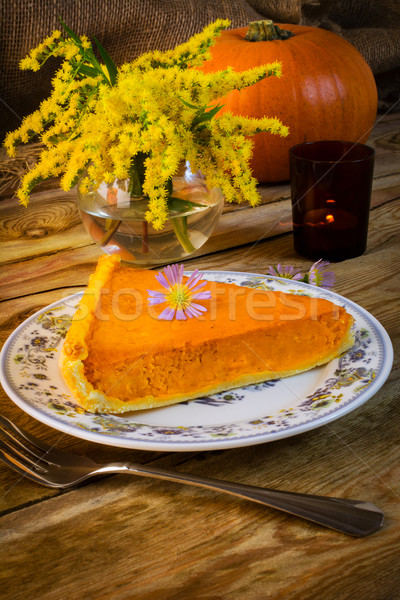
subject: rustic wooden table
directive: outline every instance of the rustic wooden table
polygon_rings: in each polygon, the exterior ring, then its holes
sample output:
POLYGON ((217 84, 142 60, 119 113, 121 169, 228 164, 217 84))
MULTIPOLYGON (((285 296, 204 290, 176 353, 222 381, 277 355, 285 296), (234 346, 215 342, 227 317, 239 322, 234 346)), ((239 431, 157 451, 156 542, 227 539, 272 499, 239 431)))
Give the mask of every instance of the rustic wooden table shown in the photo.
MULTIPOLYGON (((95 481, 67 493, 38 486, 1 463, 0 534, 0 596, 5 599, 59 600, 104 599, 176 600, 181 599, 347 599, 386 600, 399 598, 400 580, 399 558, 400 526, 399 492, 400 426, 398 367, 396 363, 383 389, 361 407, 338 420, 297 436, 255 446, 204 452, 164 453, 121 449, 89 442, 57 432, 24 413, 1 390, 1 413, 48 442, 106 461, 133 460, 250 484, 318 494, 364 499, 377 504, 385 513, 384 529, 368 538, 356 539, 259 505, 201 489, 123 475, 95 481)), ((35 194, 28 209, 20 208, 10 194, 10 179, 2 186, 1 256, 2 342, 29 314, 84 287, 101 251, 90 242, 79 220, 73 194, 47 188, 35 194)), ((364 256, 333 265, 337 280, 335 290, 364 307, 383 324, 397 349, 400 338, 399 270, 400 176, 400 113, 379 118, 369 141, 377 151, 368 246, 364 256)), ((263 204, 258 208, 227 207, 218 229, 202 255, 187 261, 187 268, 235 270, 264 273, 269 265, 279 262, 305 268, 311 264, 293 252, 288 185, 263 187, 263 204)))

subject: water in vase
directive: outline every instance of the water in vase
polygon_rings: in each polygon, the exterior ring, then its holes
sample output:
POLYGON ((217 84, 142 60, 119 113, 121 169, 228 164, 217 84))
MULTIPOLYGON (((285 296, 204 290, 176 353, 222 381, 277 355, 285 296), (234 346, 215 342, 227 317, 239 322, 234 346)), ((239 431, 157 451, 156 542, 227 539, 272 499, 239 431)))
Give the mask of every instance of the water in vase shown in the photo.
POLYGON ((174 191, 180 210, 174 210, 174 202, 169 211, 169 217, 162 230, 155 230, 144 218, 147 208, 147 200, 131 198, 124 187, 101 186, 98 190, 79 197, 80 214, 86 229, 96 243, 108 254, 119 254, 122 260, 126 260, 141 266, 173 262, 183 258, 194 252, 206 242, 215 228, 222 210, 223 196, 219 189, 208 190, 203 180, 191 182, 189 189, 180 184, 180 179, 174 181, 174 191), (189 200, 188 210, 183 210, 178 198, 189 200))

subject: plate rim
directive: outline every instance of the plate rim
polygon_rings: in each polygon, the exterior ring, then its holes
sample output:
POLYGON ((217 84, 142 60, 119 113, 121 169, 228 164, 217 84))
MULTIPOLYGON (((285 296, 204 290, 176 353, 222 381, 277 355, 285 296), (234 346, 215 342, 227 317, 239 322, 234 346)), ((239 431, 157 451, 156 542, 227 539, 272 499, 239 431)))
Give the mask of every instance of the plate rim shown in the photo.
MULTIPOLYGON (((73 299, 77 300, 82 296, 84 289, 62 298, 36 311, 16 327, 6 340, 0 352, 0 381, 6 394, 15 405, 38 421, 63 433, 99 444, 131 449, 151 451, 171 451, 178 452, 222 450, 261 444, 296 436, 330 423, 348 414, 368 401, 383 386, 390 374, 393 363, 393 346, 389 335, 379 320, 360 305, 334 291, 289 279, 266 274, 243 271, 228 271, 217 269, 213 270, 200 270, 205 279, 209 275, 235 276, 276 280, 285 286, 291 285, 311 291, 319 296, 333 297, 362 314, 365 319, 373 325, 384 349, 385 357, 377 378, 355 399, 336 410, 296 425, 273 432, 263 432, 254 435, 206 440, 159 441, 111 436, 85 429, 79 429, 75 424, 56 419, 20 397, 9 383, 5 367, 9 349, 18 335, 30 322, 35 320, 39 315, 73 299)), ((190 275, 193 271, 185 271, 185 275, 190 275)))

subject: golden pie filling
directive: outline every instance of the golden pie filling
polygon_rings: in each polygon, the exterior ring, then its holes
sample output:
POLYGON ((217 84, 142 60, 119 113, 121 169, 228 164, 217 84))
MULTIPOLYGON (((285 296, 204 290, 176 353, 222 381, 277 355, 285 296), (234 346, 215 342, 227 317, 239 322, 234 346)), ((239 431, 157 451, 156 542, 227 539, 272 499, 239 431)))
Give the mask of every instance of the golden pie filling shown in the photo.
POLYGON ((123 412, 163 406, 253 383, 294 375, 332 360, 354 344, 351 329, 353 319, 344 309, 324 299, 249 288, 218 282, 208 282, 206 289, 211 292, 211 298, 200 302, 207 310, 196 318, 163 320, 158 318, 163 307, 148 304, 149 290, 166 291, 155 278, 155 272, 124 267, 117 257, 104 256, 100 260, 81 301, 65 340, 60 361, 61 371, 78 402, 87 410, 93 412, 123 412))

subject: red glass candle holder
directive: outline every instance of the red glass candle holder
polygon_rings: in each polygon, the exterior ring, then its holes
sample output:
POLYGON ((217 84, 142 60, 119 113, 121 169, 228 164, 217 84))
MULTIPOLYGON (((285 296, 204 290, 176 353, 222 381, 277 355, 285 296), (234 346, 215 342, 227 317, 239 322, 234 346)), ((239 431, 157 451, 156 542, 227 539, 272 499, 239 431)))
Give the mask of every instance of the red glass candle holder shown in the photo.
POLYGON ((362 255, 366 248, 375 151, 371 147, 353 142, 339 141, 315 141, 294 146, 289 150, 294 244, 296 252, 308 258, 315 259, 321 258, 334 262, 362 255))

